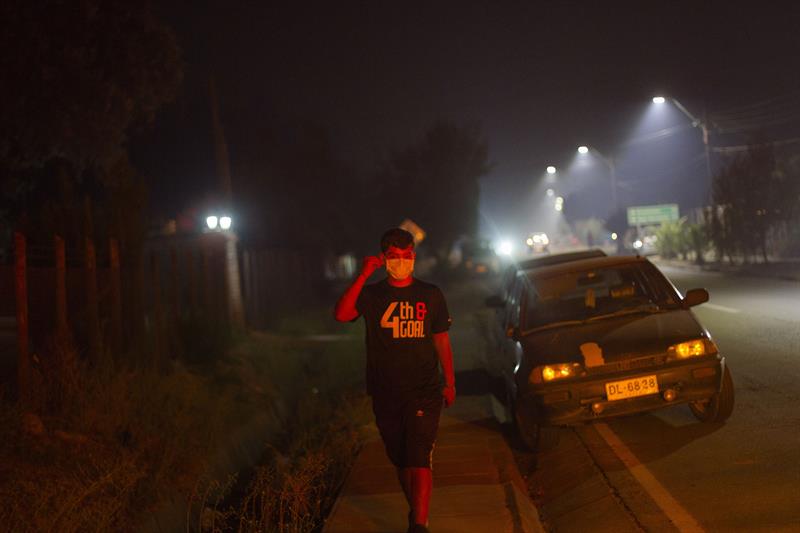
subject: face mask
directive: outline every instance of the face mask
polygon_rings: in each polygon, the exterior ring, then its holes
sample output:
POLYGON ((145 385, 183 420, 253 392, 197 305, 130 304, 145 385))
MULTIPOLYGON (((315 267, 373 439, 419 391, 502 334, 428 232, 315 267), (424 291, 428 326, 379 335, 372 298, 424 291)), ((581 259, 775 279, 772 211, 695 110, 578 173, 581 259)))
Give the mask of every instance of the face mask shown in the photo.
POLYGON ((414 267, 414 259, 386 259, 386 269, 391 277, 397 280, 403 280, 409 277, 413 271, 414 267))

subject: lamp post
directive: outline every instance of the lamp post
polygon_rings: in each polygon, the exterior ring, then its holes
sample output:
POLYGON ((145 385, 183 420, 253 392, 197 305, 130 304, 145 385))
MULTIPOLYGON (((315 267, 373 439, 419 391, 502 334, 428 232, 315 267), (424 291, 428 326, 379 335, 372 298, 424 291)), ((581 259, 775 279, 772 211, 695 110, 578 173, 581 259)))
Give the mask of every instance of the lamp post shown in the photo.
POLYGON ((601 160, 608 167, 610 176, 613 212, 616 212, 618 208, 617 185, 616 165, 613 157, 606 156, 594 147, 582 145, 578 147, 577 152, 582 155, 590 154, 601 160))
MULTIPOLYGON (((712 172, 710 155, 709 136, 709 131, 707 121, 699 119, 694 115, 682 104, 676 98, 668 97, 669 101, 688 118, 691 122, 692 127, 699 127, 702 131, 705 155, 707 176, 708 182, 710 187, 712 180, 712 172)), ((655 96, 652 100, 654 104, 662 104, 666 102, 668 98, 661 96, 655 96)))

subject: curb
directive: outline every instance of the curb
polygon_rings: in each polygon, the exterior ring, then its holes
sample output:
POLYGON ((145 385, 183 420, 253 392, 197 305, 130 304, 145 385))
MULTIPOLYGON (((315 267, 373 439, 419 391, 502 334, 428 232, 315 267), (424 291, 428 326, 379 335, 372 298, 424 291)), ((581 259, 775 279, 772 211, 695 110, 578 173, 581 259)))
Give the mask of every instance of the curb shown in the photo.
MULTIPOLYGON (((707 265, 699 265, 678 261, 658 259, 653 258, 652 262, 659 266, 667 266, 693 272, 705 272, 723 274, 727 274, 739 277, 746 277, 758 279, 776 279, 794 282, 800 282, 800 272, 794 274, 776 273, 767 271, 751 270, 744 270, 735 266, 731 267, 719 267, 707 265)), ((800 265, 797 269, 800 270, 800 265)))

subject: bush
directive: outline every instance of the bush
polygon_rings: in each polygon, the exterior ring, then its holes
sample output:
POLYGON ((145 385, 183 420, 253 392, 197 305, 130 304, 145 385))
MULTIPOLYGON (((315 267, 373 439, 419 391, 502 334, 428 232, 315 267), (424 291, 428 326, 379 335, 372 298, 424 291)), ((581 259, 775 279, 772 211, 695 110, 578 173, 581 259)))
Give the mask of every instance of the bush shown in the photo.
POLYGON ((683 233, 683 224, 681 220, 674 222, 663 223, 656 233, 657 240, 656 245, 658 251, 661 256, 666 259, 672 259, 677 257, 677 255, 685 250, 685 239, 683 233))

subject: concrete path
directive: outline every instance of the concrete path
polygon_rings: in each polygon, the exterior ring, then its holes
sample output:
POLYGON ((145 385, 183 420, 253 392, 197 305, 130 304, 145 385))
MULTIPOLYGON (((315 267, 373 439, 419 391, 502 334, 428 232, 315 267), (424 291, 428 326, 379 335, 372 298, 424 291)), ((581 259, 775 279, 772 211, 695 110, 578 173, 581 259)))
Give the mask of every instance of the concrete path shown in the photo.
MULTIPOLYGON (((499 424, 492 415, 491 396, 459 396, 454 406, 443 411, 434 457, 434 487, 431 506, 430 529, 432 533, 467 533, 471 532, 516 533, 543 531, 537 511, 528 496, 511 452, 502 435, 499 424)), ((323 529, 324 533, 400 533, 406 531, 408 507, 397 480, 394 468, 387 459, 377 429, 372 425, 370 437, 363 448, 323 529)))

